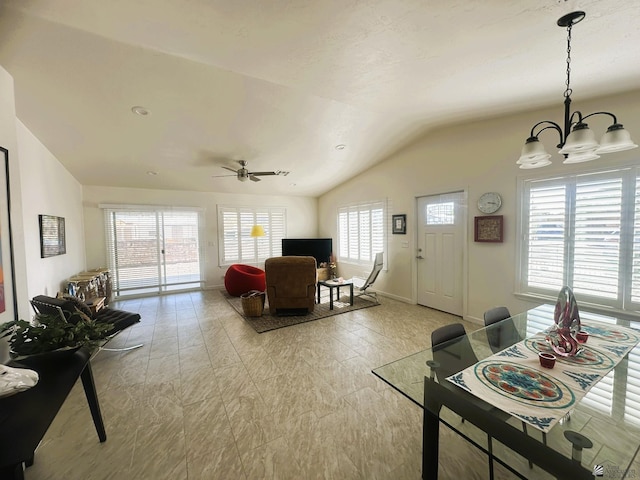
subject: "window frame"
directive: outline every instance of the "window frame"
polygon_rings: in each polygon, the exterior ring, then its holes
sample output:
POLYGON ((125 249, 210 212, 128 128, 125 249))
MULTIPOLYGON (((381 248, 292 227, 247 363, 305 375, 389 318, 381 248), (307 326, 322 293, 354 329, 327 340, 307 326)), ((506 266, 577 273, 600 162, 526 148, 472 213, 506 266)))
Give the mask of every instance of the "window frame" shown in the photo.
POLYGON ((258 265, 262 263, 268 258, 281 255, 282 238, 286 238, 287 226, 287 211, 285 207, 268 207, 225 205, 218 205, 217 209, 218 237, 218 265, 223 268, 236 263, 258 265), (237 256, 227 255, 225 241, 225 235, 231 231, 225 231, 225 214, 236 215, 239 227, 233 230, 236 234, 236 240, 237 256), (251 227, 256 224, 263 225, 265 232, 265 237, 250 237, 251 227), (243 224, 242 216, 251 216, 251 222, 243 224), (248 248, 253 252, 249 255, 246 254, 248 248))
MULTIPOLYGON (((201 288, 205 281, 203 248, 202 243, 205 228, 204 209, 195 207, 181 207, 154 205, 100 204, 99 208, 103 210, 103 216, 107 262, 112 274, 114 296, 119 297, 152 294, 183 289, 201 288), (134 280, 126 273, 127 267, 131 268, 131 264, 121 263, 118 259, 123 256, 117 244, 122 242, 129 233, 121 231, 121 221, 116 218, 120 214, 132 214, 152 219, 135 225, 132 230, 137 233, 131 237, 131 242, 138 242, 146 240, 154 242, 152 256, 156 259, 148 265, 157 270, 158 274, 149 281, 139 277, 134 280), (197 278, 188 278, 194 275, 181 272, 170 274, 171 265, 176 265, 175 257, 166 252, 179 243, 170 242, 170 240, 195 238, 195 247, 198 269, 197 278), (195 216, 195 237, 187 235, 183 237, 167 233, 174 230, 173 216, 181 213, 195 216), (153 229, 146 234, 142 233, 147 226, 153 229)), ((187 233, 192 230, 187 226, 187 233)))
POLYGON ((532 186, 557 185, 564 185, 566 189, 564 202, 563 237, 563 262, 565 270, 561 281, 573 288, 573 267, 578 263, 587 264, 589 256, 583 256, 582 262, 576 262, 576 246, 580 244, 580 239, 576 240, 576 233, 580 233, 580 223, 576 231, 576 212, 579 205, 576 201, 576 186, 582 187, 593 180, 610 179, 620 179, 620 226, 617 236, 619 243, 617 255, 617 290, 615 299, 602 296, 589 295, 573 290, 581 305, 595 311, 617 312, 635 314, 640 310, 640 301, 632 301, 632 291, 640 289, 640 271, 634 275, 633 258, 640 256, 640 240, 634 244, 634 231, 636 236, 640 236, 640 168, 633 165, 622 165, 614 167, 548 175, 526 176, 519 177, 517 183, 518 214, 517 223, 515 294, 525 298, 533 298, 546 301, 555 300, 558 290, 533 287, 528 284, 528 273, 531 233, 529 229, 531 190, 532 186))

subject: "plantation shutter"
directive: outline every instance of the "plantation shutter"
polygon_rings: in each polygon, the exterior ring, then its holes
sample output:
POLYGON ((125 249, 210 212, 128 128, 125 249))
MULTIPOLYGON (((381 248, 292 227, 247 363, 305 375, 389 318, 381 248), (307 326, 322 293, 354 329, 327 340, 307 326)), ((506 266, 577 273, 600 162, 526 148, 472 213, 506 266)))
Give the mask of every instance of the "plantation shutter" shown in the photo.
POLYGON ((383 202, 374 202, 372 203, 362 204, 340 207, 338 211, 338 255, 340 261, 369 265, 373 263, 376 253, 384 251, 385 239, 385 210, 383 202))
POLYGON ((268 258, 281 255, 281 244, 286 232, 286 212, 284 208, 276 207, 255 208, 251 207, 238 207, 220 206, 218 209, 220 245, 221 246, 220 259, 221 265, 228 265, 234 263, 257 263, 262 262, 268 258), (251 230, 254 225, 261 225, 265 232, 265 237, 251 237, 251 230))
POLYGON ((575 197, 575 213, 573 279, 572 283, 574 293, 597 297, 603 297, 616 300, 618 296, 619 286, 618 280, 619 274, 620 238, 622 199, 622 180, 619 176, 612 178, 600 176, 577 181, 575 197))
POLYGON ((633 234, 640 229, 640 215, 636 209, 638 189, 635 173, 628 168, 613 171, 566 176, 547 180, 529 180, 524 182, 523 197, 523 255, 521 261, 521 291, 554 295, 565 285, 570 286, 579 300, 623 309, 625 304, 640 301, 640 268, 632 268, 640 265, 640 237, 633 234))
POLYGON ((338 247, 338 256, 342 259, 349 258, 349 231, 348 227, 349 221, 348 212, 346 209, 339 211, 338 216, 338 238, 339 242, 338 247))
POLYGON ((566 186, 552 184, 532 185, 529 195, 529 209, 528 234, 529 244, 527 268, 527 282, 530 287, 558 291, 563 287, 565 268, 564 253, 566 186))

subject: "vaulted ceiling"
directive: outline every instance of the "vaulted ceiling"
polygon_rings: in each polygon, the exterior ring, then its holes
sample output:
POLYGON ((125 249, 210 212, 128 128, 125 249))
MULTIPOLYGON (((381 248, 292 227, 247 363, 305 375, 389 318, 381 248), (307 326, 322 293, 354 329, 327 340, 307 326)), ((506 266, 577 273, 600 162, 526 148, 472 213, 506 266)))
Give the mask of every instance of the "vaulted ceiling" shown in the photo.
MULTIPOLYGON (((3 0, 0 5, 0 63, 15 79, 17 116, 82 184, 112 186, 264 194, 319 195, 385 159, 408 142, 435 126, 557 104, 560 116, 565 77, 566 31, 555 24, 558 18, 571 10, 586 10, 587 18, 573 29, 572 76, 573 100, 637 88, 640 75, 640 1, 453 0, 442 2, 423 0, 3 0), (252 171, 289 170, 289 175, 262 177, 262 182, 239 182, 223 166, 238 168, 237 160, 245 160, 252 171), (145 107, 149 115, 133 114, 133 106, 145 107)), ((514 144, 514 159, 521 145, 514 144)))

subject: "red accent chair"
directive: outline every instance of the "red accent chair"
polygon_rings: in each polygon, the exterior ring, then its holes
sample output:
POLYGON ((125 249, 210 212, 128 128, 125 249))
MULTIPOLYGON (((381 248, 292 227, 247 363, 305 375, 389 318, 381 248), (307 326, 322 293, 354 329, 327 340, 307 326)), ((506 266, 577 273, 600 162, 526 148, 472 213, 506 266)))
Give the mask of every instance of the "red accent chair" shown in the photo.
POLYGON ((248 265, 238 264, 233 264, 228 269, 225 275, 224 280, 226 291, 231 295, 237 297, 252 290, 257 290, 262 292, 266 291, 265 272, 259 268, 248 265))

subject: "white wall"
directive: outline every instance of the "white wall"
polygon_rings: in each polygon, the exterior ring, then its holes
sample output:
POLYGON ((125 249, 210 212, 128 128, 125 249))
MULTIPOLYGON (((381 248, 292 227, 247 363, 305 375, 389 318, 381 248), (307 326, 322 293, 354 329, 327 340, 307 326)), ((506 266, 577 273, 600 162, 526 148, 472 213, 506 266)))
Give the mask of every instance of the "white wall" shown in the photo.
POLYGON ((177 206, 201 208, 205 210, 205 237, 202 243, 204 248, 206 288, 221 287, 226 267, 219 267, 218 248, 217 205, 246 206, 272 206, 285 207, 287 212, 287 237, 313 237, 318 236, 317 199, 308 197, 262 196, 245 194, 229 194, 176 191, 85 186, 83 196, 84 217, 87 259, 88 268, 95 268, 107 265, 103 211, 99 208, 99 204, 125 204, 148 205, 177 206))
MULTIPOLYGON (((563 106, 561 101, 553 108, 441 128, 433 131, 363 174, 327 193, 319 199, 319 235, 336 237, 336 213, 338 206, 353 202, 387 198, 390 209, 389 215, 407 213, 407 235, 389 235, 388 272, 383 272, 375 286, 386 294, 416 302, 416 197, 462 190, 468 191, 468 208, 465 271, 465 318, 479 320, 486 309, 499 305, 507 305, 514 314, 533 305, 520 300, 513 295, 515 284, 517 202, 516 193, 517 177, 526 175, 545 176, 556 172, 579 171, 620 163, 639 163, 640 149, 606 155, 597 160, 583 164, 563 165, 557 153, 552 158, 554 165, 539 170, 527 171, 518 169, 515 163, 533 124, 546 119, 562 122, 563 106), (476 207, 477 199, 486 191, 497 191, 503 196, 503 207, 497 214, 504 215, 505 227, 504 244, 473 243, 473 217, 481 214, 476 207), (401 241, 409 241, 409 248, 402 248, 401 241)), ((605 110, 613 112, 631 133, 636 142, 640 141, 640 90, 626 94, 586 101, 574 99, 573 106, 586 113, 605 110)), ((589 124, 598 136, 603 134, 610 123, 609 117, 590 118, 589 124)), ((540 137, 550 153, 557 151, 558 136, 549 130, 540 137)), ((341 265, 339 274, 348 276, 352 274, 347 266, 341 265)))
MULTIPOLYGON (((16 122, 13 78, 0 65, 0 145, 8 150, 9 154, 10 185, 11 197, 11 219, 13 238, 13 250, 15 266, 15 274, 17 307, 17 317, 27 319, 30 311, 27 294, 26 281, 27 275, 25 261, 23 228, 22 223, 22 209, 18 143, 16 132, 16 122)), ((5 177, 4 172, 0 177, 2 181, 2 194, 0 198, 0 227, 2 247, 2 262, 4 278, 4 289, 6 310, 0 314, 0 324, 14 319, 16 311, 13 307, 13 296, 11 284, 11 277, 7 200, 4 190, 5 177)), ((4 354, 0 351, 0 362, 4 354)))
POLYGON ((55 296, 57 292, 63 290, 66 278, 85 270, 85 247, 82 202, 82 188, 80 184, 21 122, 17 120, 17 133, 20 156, 20 169, 22 184, 24 235, 24 244, 26 255, 28 298, 41 294, 55 296), (42 259, 40 253, 39 214, 51 215, 65 218, 66 244, 66 254, 42 259))

